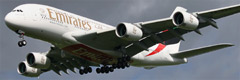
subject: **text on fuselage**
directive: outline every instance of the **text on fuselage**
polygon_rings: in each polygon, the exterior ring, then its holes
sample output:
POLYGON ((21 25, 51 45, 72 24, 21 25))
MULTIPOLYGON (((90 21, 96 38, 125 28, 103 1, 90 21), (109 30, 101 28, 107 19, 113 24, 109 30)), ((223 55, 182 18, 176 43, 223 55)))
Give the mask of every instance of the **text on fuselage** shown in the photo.
POLYGON ((91 30, 92 27, 91 26, 88 21, 81 20, 80 18, 77 18, 73 16, 70 16, 66 13, 60 12, 52 9, 47 8, 47 9, 49 16, 50 19, 65 23, 66 24, 74 25, 75 27, 79 27, 84 29, 87 30, 91 30))

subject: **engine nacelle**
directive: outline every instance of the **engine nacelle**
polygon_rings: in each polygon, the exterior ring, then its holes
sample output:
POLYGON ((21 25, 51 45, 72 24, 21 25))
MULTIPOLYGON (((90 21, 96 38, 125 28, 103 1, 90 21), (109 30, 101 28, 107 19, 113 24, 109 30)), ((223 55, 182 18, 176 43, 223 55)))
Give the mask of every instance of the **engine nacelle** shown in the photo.
POLYGON ((30 53, 27 55, 27 62, 29 65, 30 66, 36 68, 44 69, 48 69, 49 68, 51 63, 49 58, 46 56, 42 54, 38 53, 32 53, 34 52, 30 53))
POLYGON ((18 68, 17 70, 19 74, 29 77, 37 77, 42 73, 40 69, 31 67, 28 65, 26 61, 22 61, 24 62, 19 63, 18 68))
POLYGON ((173 19, 173 24, 178 27, 186 30, 194 30, 198 27, 199 23, 199 21, 196 17, 189 13, 184 11, 179 11, 175 12, 172 18, 173 18, 172 21, 173 19))
POLYGON ((120 38, 125 39, 123 40, 134 41, 138 41, 143 35, 143 34, 142 30, 138 27, 132 24, 128 23, 120 23, 117 27, 115 33, 116 31, 116 35, 120 38))

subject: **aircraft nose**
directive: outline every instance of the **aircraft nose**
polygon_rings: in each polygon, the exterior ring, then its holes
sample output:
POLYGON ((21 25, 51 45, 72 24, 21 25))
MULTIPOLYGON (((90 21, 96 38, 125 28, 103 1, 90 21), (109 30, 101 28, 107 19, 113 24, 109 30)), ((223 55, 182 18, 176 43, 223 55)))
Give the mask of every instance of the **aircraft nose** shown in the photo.
POLYGON ((22 21, 23 21, 21 16, 18 16, 14 13, 11 12, 9 13, 5 16, 5 23, 9 28, 13 30, 17 30, 19 27, 20 26, 21 26, 22 21))
POLYGON ((5 17, 5 22, 7 23, 11 22, 14 18, 13 19, 13 14, 12 13, 8 13, 5 17))
POLYGON ((14 14, 10 12, 11 13, 8 13, 5 17, 5 22, 7 26, 11 29, 14 29, 14 21, 15 17, 14 19, 14 14))

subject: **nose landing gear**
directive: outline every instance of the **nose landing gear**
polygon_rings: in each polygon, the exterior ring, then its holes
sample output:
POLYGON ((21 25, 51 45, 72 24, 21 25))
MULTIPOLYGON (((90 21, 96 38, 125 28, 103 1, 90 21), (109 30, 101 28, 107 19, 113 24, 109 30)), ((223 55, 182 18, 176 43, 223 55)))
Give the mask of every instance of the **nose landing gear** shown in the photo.
POLYGON ((24 41, 24 38, 25 32, 21 31, 22 30, 17 30, 16 33, 19 34, 19 38, 21 39, 18 43, 18 45, 19 47, 26 46, 27 43, 25 39, 24 41))
POLYGON ((19 47, 26 46, 27 42, 24 40, 20 41, 19 40, 18 45, 19 47))

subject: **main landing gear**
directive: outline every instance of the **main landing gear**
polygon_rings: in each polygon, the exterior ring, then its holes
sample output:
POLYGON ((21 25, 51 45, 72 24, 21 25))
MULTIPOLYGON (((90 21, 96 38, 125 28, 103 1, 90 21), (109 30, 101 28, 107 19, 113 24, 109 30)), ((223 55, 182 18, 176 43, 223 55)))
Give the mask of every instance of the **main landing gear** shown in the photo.
POLYGON ((18 45, 19 47, 26 46, 27 43, 25 39, 24 41, 24 38, 25 32, 21 31, 22 30, 17 30, 16 33, 19 34, 19 38, 21 39, 18 43, 18 45))
POLYGON ((96 72, 99 74, 100 73, 107 73, 115 71, 114 70, 114 68, 113 67, 105 66, 107 65, 103 66, 100 68, 96 68, 96 72))
MULTIPOLYGON (((126 67, 130 67, 129 60, 130 62, 130 57, 126 55, 125 55, 122 57, 117 59, 117 63, 116 64, 108 65, 103 65, 102 67, 96 68, 96 73, 98 74, 102 73, 102 74, 106 73, 107 74, 111 72, 114 72, 114 69, 125 69, 126 67)), ((88 66, 86 67, 85 67, 81 69, 80 67, 79 72, 80 75, 87 74, 92 72, 92 68, 88 66)))
POLYGON ((96 72, 99 74, 100 73, 106 73, 113 72, 115 68, 116 69, 123 69, 127 67, 130 67, 129 60, 130 62, 130 57, 126 55, 125 54, 122 58, 118 58, 118 62, 115 64, 113 64, 110 66, 105 65, 99 68, 96 68, 96 72))
POLYGON ((85 74, 90 73, 92 72, 92 68, 90 67, 84 67, 84 68, 79 70, 79 74, 81 75, 85 74))

